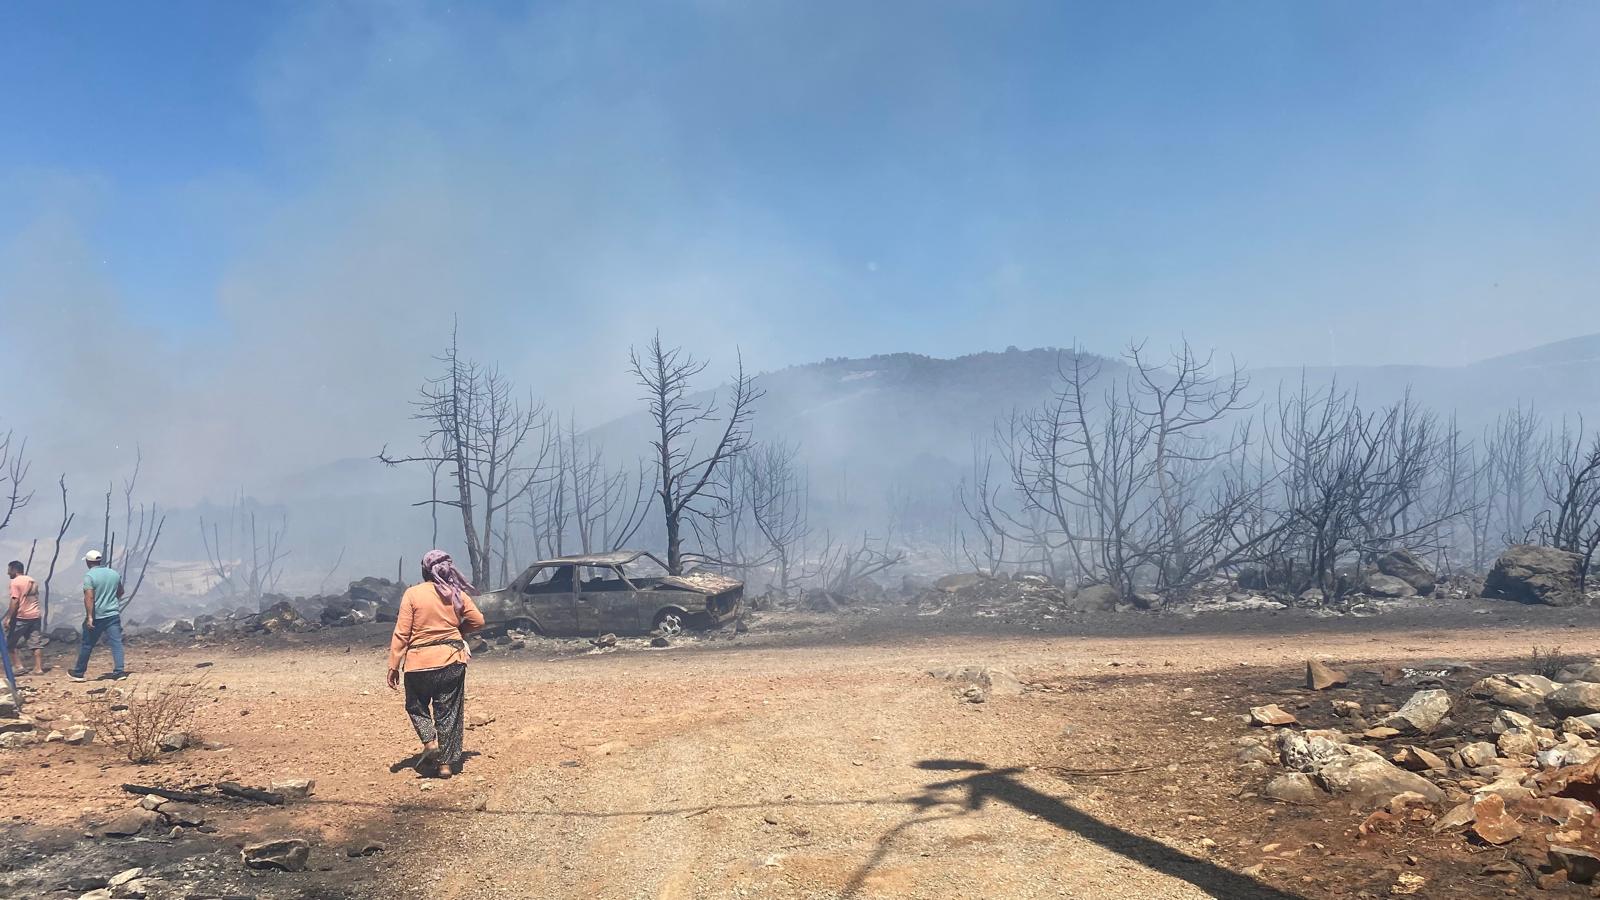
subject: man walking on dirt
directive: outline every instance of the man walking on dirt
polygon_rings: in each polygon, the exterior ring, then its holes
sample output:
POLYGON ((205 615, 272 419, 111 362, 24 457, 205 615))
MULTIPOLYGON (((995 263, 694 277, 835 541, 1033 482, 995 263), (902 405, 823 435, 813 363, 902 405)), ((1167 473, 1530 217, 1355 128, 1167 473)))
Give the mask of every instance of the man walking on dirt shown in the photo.
POLYGON ((40 626, 41 611, 37 581, 25 573, 25 565, 20 561, 11 561, 8 566, 10 603, 4 618, 5 634, 9 649, 13 654, 20 646, 33 651, 33 675, 44 675, 42 654, 43 638, 40 626))
POLYGON ((69 672, 71 681, 83 682, 91 653, 103 635, 111 650, 114 666, 113 671, 102 677, 112 679, 125 678, 123 637, 120 616, 122 608, 123 585, 121 575, 106 565, 102 552, 93 549, 84 556, 88 569, 83 584, 85 612, 80 650, 76 664, 69 672))

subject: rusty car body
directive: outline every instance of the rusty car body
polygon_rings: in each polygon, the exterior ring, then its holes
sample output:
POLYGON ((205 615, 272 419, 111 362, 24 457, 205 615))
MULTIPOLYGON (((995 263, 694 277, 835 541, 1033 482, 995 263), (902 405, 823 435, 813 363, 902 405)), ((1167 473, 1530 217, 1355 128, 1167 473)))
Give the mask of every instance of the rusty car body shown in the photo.
POLYGON ((625 550, 611 552, 561 557, 537 561, 504 588, 483 594, 476 600, 489 628, 514 628, 552 636, 577 636, 603 634, 644 634, 656 631, 714 627, 736 618, 742 609, 744 586, 741 581, 708 571, 694 571, 678 576, 670 575, 659 559, 645 551, 625 550), (653 569, 660 574, 639 574, 640 569, 653 569))

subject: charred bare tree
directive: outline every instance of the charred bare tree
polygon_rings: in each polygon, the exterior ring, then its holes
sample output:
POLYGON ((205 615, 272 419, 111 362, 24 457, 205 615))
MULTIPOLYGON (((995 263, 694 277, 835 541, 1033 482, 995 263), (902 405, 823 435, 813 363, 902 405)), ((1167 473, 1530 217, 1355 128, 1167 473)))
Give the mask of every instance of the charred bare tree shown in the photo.
POLYGON ((987 446, 975 439, 970 474, 957 484, 956 499, 969 526, 959 531, 959 545, 966 562, 977 572, 991 577, 998 576, 1008 562, 1008 548, 1012 534, 1021 530, 1013 515, 1005 509, 1001 496, 1001 487, 992 479, 993 458, 987 446))
POLYGON ((824 534, 822 548, 802 571, 802 579, 810 581, 835 594, 847 594, 857 582, 893 568, 905 560, 905 551, 893 547, 891 534, 879 539, 864 531, 858 541, 835 541, 831 534, 824 534))
POLYGON ((644 390, 654 428, 653 444, 657 471, 655 492, 661 503, 667 543, 667 564, 671 574, 683 574, 685 557, 683 546, 685 520, 703 520, 719 515, 724 504, 716 489, 725 483, 727 469, 751 446, 751 423, 756 403, 763 394, 744 371, 741 357, 733 384, 733 393, 723 418, 714 398, 702 402, 690 396, 691 382, 706 369, 706 365, 681 349, 664 347, 658 331, 642 351, 630 349, 630 371, 644 390), (695 431, 722 422, 721 433, 710 452, 699 453, 695 431))
POLYGON ((1588 573, 1600 544, 1600 434, 1587 437, 1581 420, 1575 428, 1564 427, 1554 441, 1554 450, 1549 467, 1542 474, 1545 496, 1551 508, 1542 515, 1544 542, 1557 548, 1578 554, 1583 558, 1580 580, 1580 591, 1586 587, 1588 573))
POLYGON ((1531 508, 1537 501, 1541 467, 1548 454, 1548 441, 1539 415, 1531 406, 1525 408, 1520 404, 1501 415, 1485 436, 1485 446, 1489 496, 1495 500, 1495 526, 1502 543, 1524 542, 1529 538, 1537 511, 1531 508))
POLYGON ((135 465, 131 476, 123 482, 124 529, 122 535, 121 556, 117 552, 118 535, 111 528, 112 488, 107 489, 104 529, 106 537, 106 560, 122 574, 127 588, 122 601, 124 610, 135 599, 143 583, 161 535, 166 517, 153 502, 148 506, 135 500, 136 487, 142 466, 142 452, 136 451, 135 465))
POLYGON ((255 509, 245 510, 245 499, 241 491, 230 504, 225 531, 220 522, 212 521, 209 528, 204 517, 200 517, 200 529, 209 567, 218 584, 228 596, 241 597, 259 605, 264 596, 275 592, 282 576, 281 565, 290 553, 284 546, 287 529, 287 515, 280 516, 278 522, 262 524, 255 509))
POLYGON ((532 540, 535 555, 545 558, 563 555, 570 544, 585 554, 620 549, 636 535, 648 512, 651 496, 649 468, 642 461, 635 472, 608 466, 601 447, 579 431, 571 417, 564 429, 558 425, 545 473, 529 491, 517 523, 525 527, 532 540))
POLYGON ((62 543, 75 517, 69 508, 67 484, 63 473, 58 482, 61 498, 61 515, 60 524, 54 539, 53 550, 47 574, 44 580, 41 602, 41 628, 47 632, 49 627, 49 613, 52 583, 60 557, 62 543))
POLYGON ((1012 415, 996 427, 996 442, 1006 460, 1016 509, 1006 507, 978 465, 966 508, 986 546, 1005 540, 1030 549, 1051 573, 1056 571, 1058 554, 1080 577, 1109 584, 1121 595, 1141 603, 1137 588, 1146 585, 1168 594, 1182 593, 1217 571, 1251 558, 1273 533, 1260 514, 1265 486, 1237 462, 1247 456, 1252 434, 1246 427, 1225 431, 1224 420, 1249 408, 1247 380, 1236 366, 1218 375, 1212 360, 1183 345, 1163 363, 1152 361, 1136 343, 1126 352, 1130 375, 1099 387, 1104 364, 1079 352, 1063 355, 1058 362, 1058 387, 1052 399, 1041 407, 1012 415))
POLYGON ((432 497, 413 505, 446 506, 459 510, 473 580, 484 585, 494 573, 497 546, 503 563, 508 545, 496 542, 496 529, 508 521, 511 507, 523 499, 538 481, 552 445, 548 415, 531 398, 521 403, 514 398, 512 383, 492 367, 484 367, 461 356, 454 330, 448 348, 437 359, 445 371, 421 386, 413 418, 425 424, 419 455, 391 455, 386 446, 377 456, 378 461, 391 466, 415 463, 446 472, 454 483, 453 497, 432 497))
POLYGON ((742 466, 749 488, 748 493, 751 518, 765 545, 766 554, 774 567, 778 589, 786 594, 790 589, 797 560, 797 551, 809 532, 809 496, 808 479, 798 464, 799 448, 797 444, 779 441, 765 444, 745 459, 742 466))
POLYGON ((18 439, 13 432, 9 430, 0 435, 0 531, 4 530, 12 521, 16 514, 26 507, 34 495, 24 490, 30 466, 26 451, 27 443, 25 438, 18 439))
POLYGON ((1423 507, 1424 517, 1441 521, 1441 529, 1428 540, 1436 548, 1439 571, 1455 572, 1461 563, 1476 568, 1480 557, 1474 538, 1476 518, 1484 504, 1476 490, 1481 477, 1475 446, 1463 434, 1453 414, 1444 426, 1437 452, 1437 464, 1428 480, 1423 507))
POLYGON ((1466 498, 1459 496, 1430 508, 1422 504, 1430 473, 1440 469, 1444 445, 1437 435, 1437 416, 1419 407, 1409 396, 1375 412, 1364 411, 1354 395, 1335 384, 1324 390, 1313 390, 1302 384, 1299 393, 1279 398, 1275 427, 1269 430, 1280 471, 1282 493, 1278 499, 1288 519, 1271 553, 1272 574, 1278 582, 1297 591, 1315 586, 1328 598, 1359 588, 1367 566, 1381 553, 1394 548, 1425 549, 1442 526, 1464 514, 1466 498), (1353 579, 1340 580, 1338 567, 1342 562, 1354 564, 1353 579))

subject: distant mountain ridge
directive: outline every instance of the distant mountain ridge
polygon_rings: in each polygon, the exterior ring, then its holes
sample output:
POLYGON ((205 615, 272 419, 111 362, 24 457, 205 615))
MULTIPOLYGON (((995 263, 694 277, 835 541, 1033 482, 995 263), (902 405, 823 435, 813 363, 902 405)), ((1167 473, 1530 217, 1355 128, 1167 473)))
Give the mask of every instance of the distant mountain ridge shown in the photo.
MULTIPOLYGON (((948 499, 957 480, 970 471, 974 440, 990 436, 997 419, 1046 401, 1056 384, 1058 362, 1072 351, 1043 348, 975 353, 948 360, 899 352, 858 359, 835 359, 768 372, 758 378, 767 395, 759 403, 754 429, 758 440, 787 440, 799 443, 816 507, 857 511, 864 521, 880 515, 890 492, 948 499)), ((1600 427, 1600 337, 1597 333, 1454 367, 1402 365, 1248 369, 1254 391, 1264 402, 1303 379, 1316 386, 1338 381, 1372 404, 1391 402, 1407 393, 1444 414, 1455 413, 1461 426, 1474 436, 1507 407, 1530 403, 1550 421, 1580 417, 1600 427)), ((427 475, 413 466, 390 470, 369 459, 348 459, 309 469, 262 494, 261 501, 287 511, 298 564, 321 571, 341 549, 350 572, 392 571, 399 551, 431 540, 431 510, 413 505, 428 496, 427 475)), ((613 465, 630 467, 649 451, 650 422, 642 409, 589 430, 613 465)), ((1107 378, 1127 373, 1120 358, 1092 357, 1107 378)), ((441 541, 460 528, 457 511, 441 508, 441 541)), ((198 540, 175 537, 173 549, 198 540)))

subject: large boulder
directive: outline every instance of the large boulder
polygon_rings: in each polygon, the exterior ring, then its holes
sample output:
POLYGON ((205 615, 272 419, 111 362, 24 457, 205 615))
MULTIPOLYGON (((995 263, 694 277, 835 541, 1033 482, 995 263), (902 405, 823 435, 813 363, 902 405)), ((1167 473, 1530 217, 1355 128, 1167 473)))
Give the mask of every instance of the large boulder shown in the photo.
POLYGON ((1324 736, 1306 736, 1289 730, 1279 731, 1276 741, 1279 760, 1285 769, 1303 773, 1313 773, 1334 760, 1344 758, 1350 750, 1343 745, 1324 736))
POLYGON ((1405 734, 1426 734, 1432 732, 1449 712, 1452 706, 1448 691, 1437 689, 1417 691, 1398 711, 1380 721, 1380 725, 1394 728, 1405 734))
POLYGON ((1261 792, 1264 797, 1281 802, 1302 805, 1310 805, 1326 799, 1327 795, 1309 775, 1297 771, 1279 775, 1267 783, 1261 792))
POLYGON ((1114 587, 1102 584, 1083 586, 1067 603, 1069 609, 1082 611, 1105 611, 1114 609, 1122 599, 1114 587))
POLYGON ((933 582, 933 589, 946 593, 956 593, 976 587, 992 580, 987 576, 979 573, 968 572, 946 575, 933 582))
POLYGON ((1436 587, 1436 577, 1418 557, 1407 549, 1395 549, 1379 557, 1376 561, 1377 570, 1384 575, 1404 580, 1418 595, 1430 595, 1436 587))
POLYGON ((1503 553, 1485 580, 1483 592, 1485 597, 1561 607, 1581 605, 1586 601, 1580 587, 1584 559, 1578 554, 1549 547, 1533 545, 1513 545, 1503 553))
POLYGON ((1406 791, 1416 792, 1432 804, 1442 803, 1445 798, 1444 792, 1425 777, 1398 767, 1374 753, 1354 753, 1331 762, 1319 769, 1316 776, 1321 785, 1332 794, 1347 795, 1352 799, 1362 801, 1384 800, 1406 791))
POLYGON ((248 630, 275 633, 304 631, 310 625, 290 600, 267 594, 262 600, 275 599, 270 605, 265 605, 248 630))
POLYGON ((1531 711, 1537 710, 1548 696, 1558 688, 1555 682, 1541 676, 1528 674, 1495 674, 1482 679, 1470 688, 1469 694, 1472 698, 1486 701, 1498 706, 1531 711))
POLYGON ((1401 578, 1380 573, 1376 573, 1368 576, 1365 581, 1364 586, 1365 592, 1373 596, 1400 599, 1414 596, 1418 593, 1411 584, 1401 578))
POLYGON ((352 600, 371 600, 387 607, 398 607, 401 597, 406 589, 405 585, 379 577, 368 576, 357 581, 351 582, 345 595, 352 600))
POLYGON ((1559 687, 1545 698, 1546 705, 1557 717, 1584 716, 1600 712, 1600 683, 1584 682, 1575 682, 1559 687))

